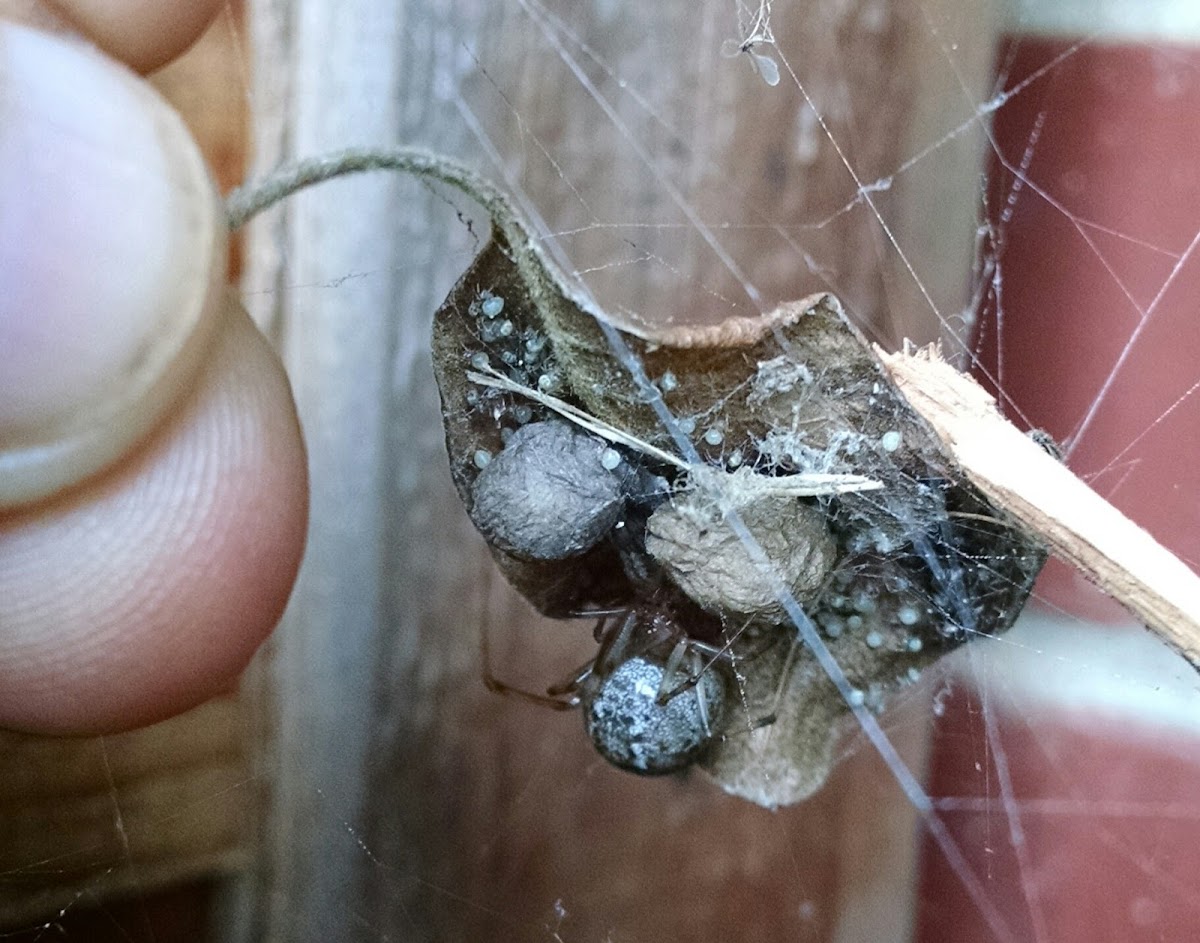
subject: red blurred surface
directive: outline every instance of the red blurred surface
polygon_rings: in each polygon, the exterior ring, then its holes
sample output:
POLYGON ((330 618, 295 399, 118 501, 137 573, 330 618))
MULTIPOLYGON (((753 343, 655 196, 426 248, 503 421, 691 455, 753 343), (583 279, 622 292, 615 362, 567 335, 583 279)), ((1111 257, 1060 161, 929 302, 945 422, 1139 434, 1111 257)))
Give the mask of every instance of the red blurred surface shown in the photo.
MULTIPOLYGON (((931 793, 943 807, 939 812, 991 902, 1007 924, 1012 940, 1035 943, 1141 943, 1200 940, 1200 736, 1139 724, 1123 713, 1011 709, 995 711, 996 736, 989 739, 979 695, 964 685, 951 698, 938 729, 930 774, 931 793), (1010 777, 1013 807, 1006 806, 997 748, 1010 777)), ((920 943, 989 943, 998 939, 939 849, 925 841, 916 940, 920 943)))
MULTIPOLYGON (((1001 389, 1008 414, 1021 423, 1043 428, 1068 445, 1084 423, 1088 425, 1070 453, 1071 468, 1193 566, 1200 558, 1200 390, 1200 252, 1193 244, 1200 232, 1200 48, 1160 44, 1129 44, 1008 36, 997 56, 1006 88, 1017 92, 996 111, 987 214, 995 231, 994 270, 983 274, 991 283, 977 326, 980 371, 1001 389)), ((1043 599, 1094 619, 1118 612, 1064 566, 1051 565, 1039 589, 1043 599)))
MULTIPOLYGON (((1179 45, 1009 36, 1001 43, 997 63, 1010 98, 995 112, 987 212, 994 234, 987 291, 977 327, 979 368, 1016 422, 1045 429, 1070 447, 1069 464, 1101 493, 1193 565, 1200 559, 1200 465, 1195 460, 1200 432, 1200 310, 1200 141, 1200 49, 1179 45)), ((942 816, 1012 940, 1103 943, 1200 940, 1200 734, 1119 707, 1121 685, 1132 684, 1118 665, 1090 665, 1105 660, 1081 630, 1067 670, 1073 678, 1091 677, 1097 693, 1087 707, 1062 695, 1031 704, 1028 692, 1050 688, 1056 662, 1031 681, 1037 667, 1021 667, 1025 694, 995 707, 989 732, 979 694, 969 683, 956 689, 938 723, 928 783, 942 816)), ((916 939, 922 943, 986 943, 1000 938, 940 851, 926 841, 916 939)), ((1038 587, 1040 600, 1088 619, 1129 618, 1064 566, 1052 563, 1038 587)), ((994 678, 986 683, 994 705, 1008 689, 994 678)))

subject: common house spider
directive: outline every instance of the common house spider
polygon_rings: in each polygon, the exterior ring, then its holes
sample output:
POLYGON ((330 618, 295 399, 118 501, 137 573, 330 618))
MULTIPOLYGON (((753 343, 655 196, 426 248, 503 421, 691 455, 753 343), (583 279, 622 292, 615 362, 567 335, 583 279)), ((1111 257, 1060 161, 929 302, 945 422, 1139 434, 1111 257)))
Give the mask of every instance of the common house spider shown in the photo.
MULTIPOLYGON (((625 545, 625 568, 642 588, 633 599, 619 605, 592 607, 563 614, 568 617, 596 619, 593 633, 598 646, 595 656, 567 679, 549 686, 544 694, 527 691, 497 679, 491 672, 487 631, 481 635, 485 684, 490 690, 559 710, 582 709, 585 728, 599 753, 616 766, 645 776, 678 772, 695 762, 726 730, 733 711, 733 668, 739 657, 732 643, 743 635, 744 628, 727 641, 721 620, 699 608, 675 589, 655 584, 656 575, 637 547, 639 538, 624 539, 643 529, 645 516, 660 499, 654 489, 625 496, 623 517, 611 526, 619 544, 625 545)), ((554 523, 561 542, 571 542, 560 531, 588 531, 592 524, 558 518, 554 523)), ((592 496, 592 513, 606 504, 592 496)), ((557 482, 570 481, 570 475, 557 475, 557 482)))

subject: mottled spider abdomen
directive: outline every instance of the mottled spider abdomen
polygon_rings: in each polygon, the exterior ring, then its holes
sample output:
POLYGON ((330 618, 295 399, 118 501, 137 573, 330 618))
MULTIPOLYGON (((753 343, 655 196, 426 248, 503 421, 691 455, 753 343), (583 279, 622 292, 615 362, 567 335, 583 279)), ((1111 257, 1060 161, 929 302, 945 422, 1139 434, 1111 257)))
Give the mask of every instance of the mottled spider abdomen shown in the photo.
POLYGON ((620 768, 643 775, 656 775, 676 772, 692 764, 723 730, 728 719, 728 694, 724 671, 714 669, 702 672, 694 685, 661 703, 660 694, 665 682, 669 682, 665 663, 649 655, 637 655, 623 661, 584 696, 582 702, 585 728, 601 756, 620 768))

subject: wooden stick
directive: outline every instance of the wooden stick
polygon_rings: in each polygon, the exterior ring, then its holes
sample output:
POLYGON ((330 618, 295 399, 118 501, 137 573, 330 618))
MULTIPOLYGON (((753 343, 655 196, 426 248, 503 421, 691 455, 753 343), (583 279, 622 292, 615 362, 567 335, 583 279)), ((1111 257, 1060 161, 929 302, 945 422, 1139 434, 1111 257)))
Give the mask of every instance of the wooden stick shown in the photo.
POLYGON ((994 400, 977 382, 948 365, 935 347, 889 354, 876 346, 875 353, 909 403, 930 424, 968 477, 997 505, 1046 540, 1056 554, 1070 562, 1194 665, 1200 669, 1200 579, 1191 569, 1001 415, 994 400))

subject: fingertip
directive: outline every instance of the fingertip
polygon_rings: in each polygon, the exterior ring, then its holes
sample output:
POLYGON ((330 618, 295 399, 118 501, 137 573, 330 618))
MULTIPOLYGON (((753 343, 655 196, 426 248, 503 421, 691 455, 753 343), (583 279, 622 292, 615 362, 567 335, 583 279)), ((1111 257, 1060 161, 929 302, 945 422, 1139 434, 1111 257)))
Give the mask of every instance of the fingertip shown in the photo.
POLYGON ((227 0, 176 0, 170 3, 159 0, 55 0, 53 7, 73 27, 111 56, 122 61, 141 73, 153 71, 180 55, 195 42, 225 5, 227 0))
POLYGON ((0 344, 7 367, 0 375, 0 507, 35 501, 86 478, 136 444, 189 385, 207 350, 224 279, 226 228, 220 203, 200 153, 179 116, 142 81, 89 47, 0 21, 0 186, 4 191, 4 210, 0 215, 0 344))
POLYGON ((141 726, 185 710, 228 688, 278 621, 291 590, 303 550, 307 519, 307 463, 283 366, 237 304, 232 302, 198 387, 144 445, 106 475, 49 502, 0 518, 0 726, 40 733, 100 733, 141 726))

